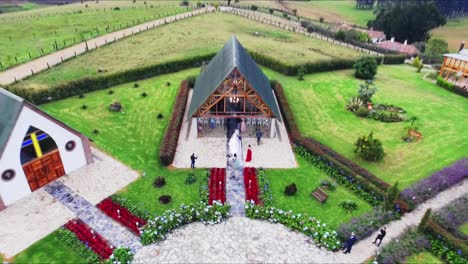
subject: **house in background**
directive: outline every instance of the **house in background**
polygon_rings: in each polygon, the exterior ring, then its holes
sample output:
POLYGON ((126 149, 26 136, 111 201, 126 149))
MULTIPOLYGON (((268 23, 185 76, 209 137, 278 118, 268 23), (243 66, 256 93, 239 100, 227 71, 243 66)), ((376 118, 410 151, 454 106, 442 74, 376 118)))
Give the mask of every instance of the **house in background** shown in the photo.
POLYGON ((405 43, 396 42, 392 36, 391 40, 387 41, 382 41, 378 43, 376 43, 377 46, 381 48, 394 51, 405 54, 411 56, 415 56, 419 54, 420 52, 414 45, 410 44, 409 45, 405 39, 405 43))
POLYGON ((5 90, 0 88, 0 210, 11 204, 52 181, 81 167, 93 162, 89 140, 86 137, 45 113, 30 103, 15 95, 5 90))
POLYGON ((372 41, 372 43, 378 43, 386 40, 386 36, 384 32, 382 31, 377 31, 372 28, 368 30, 362 30, 368 34, 372 41))
POLYGON ((445 79, 463 88, 468 88, 468 49, 463 48, 466 43, 462 42, 459 49, 459 53, 454 53, 444 54, 444 59, 443 63, 439 72, 439 76, 441 76, 445 79))

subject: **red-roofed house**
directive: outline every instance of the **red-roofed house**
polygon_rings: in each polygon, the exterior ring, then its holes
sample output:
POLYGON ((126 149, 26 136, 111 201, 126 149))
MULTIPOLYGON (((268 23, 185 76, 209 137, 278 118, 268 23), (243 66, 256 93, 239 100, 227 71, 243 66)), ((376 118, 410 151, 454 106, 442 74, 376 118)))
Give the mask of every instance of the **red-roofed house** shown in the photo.
POLYGON ((376 43, 387 40, 386 39, 386 36, 384 32, 382 31, 373 30, 372 28, 369 30, 364 30, 370 37, 371 38, 373 43, 376 43))
POLYGON ((383 41, 379 43, 377 43, 377 46, 384 49, 396 51, 402 53, 413 56, 417 55, 420 51, 413 45, 409 44, 408 45, 406 40, 404 43, 397 42, 393 40, 395 39, 393 38, 389 41, 383 41))

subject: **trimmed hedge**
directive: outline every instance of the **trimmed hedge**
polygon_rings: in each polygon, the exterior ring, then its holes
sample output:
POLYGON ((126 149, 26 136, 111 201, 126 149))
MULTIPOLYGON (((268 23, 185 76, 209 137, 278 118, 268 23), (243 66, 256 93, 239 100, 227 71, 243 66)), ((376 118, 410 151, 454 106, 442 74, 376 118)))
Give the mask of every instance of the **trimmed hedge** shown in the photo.
POLYGON ((391 65, 394 64, 403 64, 405 60, 408 57, 405 55, 394 54, 392 55, 385 55, 383 59, 383 64, 391 65))
POLYGON ((451 92, 461 95, 465 97, 468 97, 468 89, 464 89, 449 82, 440 76, 438 76, 437 79, 436 83, 438 86, 443 88, 451 92))
POLYGON ((46 90, 24 89, 18 89, 12 86, 7 86, 7 90, 35 104, 40 104, 73 96, 97 90, 105 89, 119 84, 131 82, 152 77, 157 75, 180 71, 188 68, 197 67, 201 65, 203 61, 208 61, 212 59, 215 54, 202 55, 193 57, 170 61, 164 63, 136 68, 103 76, 85 78, 69 81, 65 83, 54 86, 46 90))
POLYGON ((445 242, 452 248, 455 250, 461 250, 463 258, 468 258, 468 247, 466 244, 465 240, 461 239, 458 238, 454 236, 448 231, 439 225, 434 221, 431 218, 427 223, 426 227, 424 230, 425 233, 439 238, 444 238, 445 242))
POLYGON ((189 85, 187 80, 181 81, 179 92, 177 96, 172 115, 171 119, 162 142, 159 157, 161 164, 165 166, 169 166, 173 162, 177 146, 179 135, 180 130, 182 125, 183 117, 186 107, 189 91, 189 85))

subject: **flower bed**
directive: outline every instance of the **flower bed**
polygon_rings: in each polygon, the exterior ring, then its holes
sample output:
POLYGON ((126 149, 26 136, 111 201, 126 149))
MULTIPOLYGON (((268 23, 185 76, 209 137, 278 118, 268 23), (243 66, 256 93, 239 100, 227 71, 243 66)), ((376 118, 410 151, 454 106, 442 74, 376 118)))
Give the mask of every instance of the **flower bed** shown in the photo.
POLYGON ((98 255, 103 259, 108 259, 112 255, 113 249, 112 245, 108 242, 100 235, 85 224, 82 220, 78 219, 73 219, 66 223, 64 227, 75 233, 79 240, 83 242, 86 246, 90 248, 98 255))
POLYGON ((429 240, 424 234, 417 232, 415 228, 407 230, 401 235, 397 238, 392 240, 386 245, 381 249, 380 253, 377 257, 378 263, 388 264, 399 263, 404 263, 405 258, 429 248, 430 244, 429 240))
POLYGON ((226 184, 226 173, 225 168, 213 168, 210 170, 209 189, 209 204, 212 205, 214 200, 215 201, 221 201, 221 203, 225 203, 226 199, 226 190, 225 192, 226 184))
POLYGON ((200 201, 206 204, 208 204, 209 197, 209 193, 208 184, 209 186, 210 169, 209 171, 208 169, 203 171, 199 182, 199 189, 200 201))
POLYGON ((205 224, 215 224, 220 222, 227 218, 230 207, 229 205, 224 205, 217 201, 213 201, 213 205, 207 205, 203 202, 187 205, 182 204, 178 210, 168 210, 162 215, 148 221, 147 225, 143 227, 141 235, 141 242, 145 245, 166 239, 166 234, 172 230, 189 223, 200 221, 205 224))
POLYGON ((468 177, 468 158, 464 158, 451 165, 435 173, 431 176, 422 180, 411 186, 405 189, 401 193, 402 197, 408 201, 408 202, 413 208, 435 196, 439 193, 461 182, 468 177))
POLYGON ((458 230, 459 226, 467 222, 468 222, 468 196, 464 196, 457 199, 452 202, 446 206, 434 213, 432 217, 435 222, 444 228, 458 238, 467 239, 467 236, 459 231, 458 230))
POLYGON ((272 202, 272 194, 270 188, 270 182, 267 178, 267 176, 265 170, 261 168, 259 168, 257 172, 258 172, 257 176, 259 184, 259 188, 261 189, 260 195, 260 199, 262 202, 264 207, 265 206, 271 206, 272 202))
POLYGON ((305 214, 295 214, 291 211, 285 211, 272 207, 265 207, 254 204, 253 201, 247 202, 245 206, 246 216, 253 219, 267 220, 273 223, 280 223, 292 229, 300 232, 312 238, 317 246, 322 246, 330 250, 339 250, 341 243, 338 238, 337 232, 331 230, 325 223, 321 223, 321 221, 314 218, 315 217, 310 217, 305 214))
POLYGON ((253 200, 256 204, 260 204, 259 195, 259 190, 258 183, 256 175, 256 169, 252 167, 245 167, 244 170, 244 185, 246 194, 245 196, 247 201, 249 201, 253 200))
POLYGON ((65 243, 68 246, 72 248, 74 252, 75 252, 84 259, 86 260, 86 263, 92 264, 100 262, 99 261, 99 256, 91 249, 83 244, 76 235, 76 234, 71 231, 68 229, 62 227, 58 229, 58 236, 61 242, 65 243))
POLYGON ((111 198, 106 198, 97 205, 98 208, 107 215, 116 221, 120 223, 126 227, 138 236, 140 236, 140 228, 145 225, 147 221, 132 214, 127 208, 123 207, 119 204, 114 202, 111 198))

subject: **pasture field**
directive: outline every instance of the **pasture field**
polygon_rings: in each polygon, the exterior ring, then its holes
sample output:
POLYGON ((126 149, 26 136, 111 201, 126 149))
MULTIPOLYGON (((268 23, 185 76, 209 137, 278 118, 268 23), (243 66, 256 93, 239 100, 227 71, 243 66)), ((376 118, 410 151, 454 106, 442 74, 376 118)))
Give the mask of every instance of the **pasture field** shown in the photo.
POLYGON ((445 90, 424 79, 422 73, 417 73, 414 67, 403 65, 396 66, 380 66, 375 81, 378 90, 372 99, 374 103, 392 104, 406 109, 408 117, 417 116, 415 127, 423 133, 423 138, 420 142, 406 143, 401 138, 406 135, 410 122, 390 123, 384 123, 370 119, 359 118, 345 108, 349 98, 357 94, 360 85, 363 81, 353 78, 353 70, 346 70, 306 75, 304 81, 299 81, 295 78, 289 77, 267 70, 268 76, 281 82, 284 88, 286 95, 302 134, 306 136, 311 136, 367 169, 390 184, 399 181, 400 187, 404 188, 420 180, 468 155, 468 136, 465 132, 466 126, 468 103, 465 98, 445 90), (381 162, 368 162, 357 158, 354 152, 354 144, 359 136, 366 135, 374 131, 374 137, 382 141, 386 155, 381 162))
MULTIPOLYGON (((461 42, 464 41, 468 46, 468 16, 463 18, 458 18, 452 19, 447 21, 447 24, 431 31, 432 36, 444 39, 448 42, 450 52, 458 52, 459 47, 461 42)), ((466 44, 464 48, 467 48, 466 44)))
MULTIPOLYGON (((161 214, 168 209, 177 208, 183 203, 187 204, 199 201, 198 182, 189 186, 185 184, 186 175, 193 170, 171 170, 159 164, 158 160, 160 145, 170 118, 180 82, 188 76, 198 73, 200 69, 192 69, 171 74, 159 76, 139 82, 140 87, 134 89, 134 83, 123 84, 115 87, 86 94, 84 98, 74 97, 40 106, 43 110, 92 139, 96 146, 144 175, 121 191, 118 195, 127 199, 140 208, 154 214, 161 214), (110 112, 107 107, 115 101, 119 101, 124 108, 122 113, 110 112), (152 183, 157 176, 165 176, 167 184, 162 188, 155 188, 152 183), (159 195, 172 195, 172 202, 166 205, 161 205, 158 201, 159 195), (140 96, 142 92, 147 92, 147 97, 140 96), (156 118, 159 113, 163 115, 162 119, 156 118), (94 129, 100 130, 98 134, 93 133, 94 129), (83 105, 87 106, 86 110, 81 109, 83 105), (114 94, 108 94, 111 89, 114 94), (167 87, 167 82, 172 83, 167 87)), ((197 168, 194 172, 199 176, 202 170, 197 168)))
POLYGON ((248 50, 270 56, 289 64, 298 64, 323 60, 330 60, 336 58, 355 58, 361 56, 361 53, 348 48, 329 44, 328 42, 308 37, 249 20, 238 16, 220 13, 203 15, 180 21, 147 31, 141 33, 126 39, 83 55, 59 65, 49 70, 13 85, 18 88, 31 89, 44 89, 65 82, 86 77, 92 77, 104 74, 110 74, 138 67, 156 64, 172 60, 208 54, 214 54, 222 47, 231 36, 235 35, 248 50), (99 74, 98 69, 105 71, 99 74))
POLYGON ((31 10, 39 8, 42 8, 48 6, 44 4, 40 4, 32 2, 18 2, 14 1, 10 2, 6 1, 8 2, 0 2, 0 14, 10 13, 15 12, 31 10))
POLYGON ((60 6, 54 6, 23 12, 0 15, 0 56, 1 70, 30 60, 91 38, 124 28, 162 17, 184 12, 190 9, 162 2, 150 2, 145 5, 141 3, 132 5, 130 1, 100 1, 99 3, 91 2, 86 2, 60 6))

